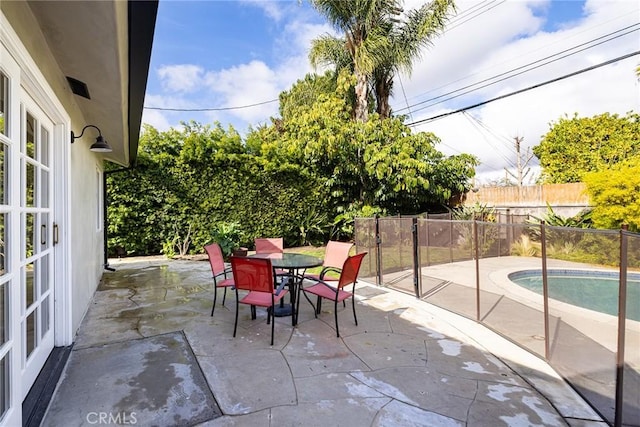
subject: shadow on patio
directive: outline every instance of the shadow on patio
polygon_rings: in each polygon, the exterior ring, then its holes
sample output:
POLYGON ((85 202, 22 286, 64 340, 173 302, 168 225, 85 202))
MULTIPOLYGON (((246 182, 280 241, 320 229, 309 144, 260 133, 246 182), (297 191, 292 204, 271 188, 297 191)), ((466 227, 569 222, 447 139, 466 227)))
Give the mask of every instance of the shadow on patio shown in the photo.
POLYGON ((213 284, 207 262, 154 259, 112 263, 116 272, 106 272, 78 333, 71 355, 42 425, 94 425, 103 418, 113 424, 237 426, 303 425, 400 426, 596 425, 601 419, 546 363, 477 324, 401 293, 361 283, 356 292, 359 327, 355 326, 350 307, 339 309, 341 338, 335 337, 333 306, 325 304, 320 318, 315 320, 310 304, 301 300, 298 326, 292 329, 290 317, 276 318, 274 347, 269 346, 270 331, 264 311, 258 310, 258 319, 251 321, 249 308, 241 306, 237 338, 233 338, 235 295, 229 292, 224 308, 220 294, 214 316, 210 317, 213 284))

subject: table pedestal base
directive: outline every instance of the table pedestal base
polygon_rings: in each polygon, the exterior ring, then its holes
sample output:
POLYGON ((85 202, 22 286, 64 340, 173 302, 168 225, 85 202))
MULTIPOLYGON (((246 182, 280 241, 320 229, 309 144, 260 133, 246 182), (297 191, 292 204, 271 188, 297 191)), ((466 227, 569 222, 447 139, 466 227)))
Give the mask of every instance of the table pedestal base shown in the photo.
POLYGON ((291 316, 293 313, 292 304, 284 304, 282 305, 276 305, 274 308, 274 316, 276 317, 280 317, 291 316))

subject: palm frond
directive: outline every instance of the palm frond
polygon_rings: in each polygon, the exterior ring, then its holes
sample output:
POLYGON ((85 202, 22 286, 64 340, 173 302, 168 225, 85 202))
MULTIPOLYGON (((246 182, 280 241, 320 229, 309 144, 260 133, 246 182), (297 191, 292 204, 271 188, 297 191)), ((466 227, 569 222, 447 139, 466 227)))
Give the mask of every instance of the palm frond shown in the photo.
POLYGON ((394 49, 392 56, 397 70, 401 70, 410 74, 413 62, 419 58, 425 47, 432 46, 434 38, 442 32, 451 13, 455 7, 453 0, 434 0, 433 2, 426 4, 419 8, 409 11, 406 16, 406 21, 400 26, 396 27, 390 35, 394 49))
POLYGON ((313 67, 324 66, 334 66, 336 71, 348 67, 352 61, 348 54, 345 47, 346 43, 345 39, 338 38, 327 34, 313 40, 309 54, 309 59, 313 67))

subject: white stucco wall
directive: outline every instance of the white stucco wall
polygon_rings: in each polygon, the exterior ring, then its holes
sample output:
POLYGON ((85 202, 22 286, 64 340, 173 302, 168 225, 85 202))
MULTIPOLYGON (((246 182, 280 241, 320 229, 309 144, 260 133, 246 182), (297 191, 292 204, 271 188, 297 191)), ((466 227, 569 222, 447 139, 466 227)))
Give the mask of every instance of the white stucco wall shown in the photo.
MULTIPOLYGON (((70 248, 72 291, 72 325, 73 331, 77 330, 100 280, 103 270, 103 233, 102 226, 98 230, 97 223, 99 212, 102 208, 99 204, 101 200, 98 195, 101 184, 98 181, 97 170, 102 171, 102 165, 101 156, 89 151, 89 146, 96 140, 91 132, 89 137, 74 141, 71 148, 70 175, 70 248)), ((80 124, 75 127, 78 133, 84 125, 80 124)))

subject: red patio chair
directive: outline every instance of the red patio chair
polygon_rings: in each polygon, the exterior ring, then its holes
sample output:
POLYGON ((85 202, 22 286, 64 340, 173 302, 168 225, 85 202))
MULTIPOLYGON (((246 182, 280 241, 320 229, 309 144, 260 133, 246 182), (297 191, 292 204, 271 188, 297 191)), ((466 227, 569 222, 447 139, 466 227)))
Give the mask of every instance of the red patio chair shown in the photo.
POLYGON ((271 260, 266 258, 234 257, 230 258, 234 278, 236 293, 236 312, 233 337, 236 336, 239 308, 239 304, 247 304, 253 307, 258 306, 267 308, 267 323, 271 322, 271 346, 274 342, 274 327, 275 323, 274 310, 275 304, 281 300, 288 292, 284 289, 285 284, 284 282, 274 290, 274 275, 271 260), (238 290, 244 290, 249 291, 241 300, 238 295, 238 290))
POLYGON ((255 244, 255 249, 257 254, 264 253, 284 253, 284 245, 283 238, 256 238, 254 242, 255 244))
MULTIPOLYGON (((327 281, 319 280, 314 284, 306 287, 300 286, 298 292, 302 291, 309 302, 313 307, 313 304, 307 294, 312 294, 317 296, 317 306, 314 306, 314 314, 316 319, 321 310, 321 299, 324 298, 334 301, 334 313, 337 337, 339 333, 337 307, 338 302, 351 298, 352 300, 352 306, 355 324, 358 325, 355 308, 355 299, 354 297, 357 278, 362 261, 367 252, 363 252, 355 255, 350 256, 344 261, 338 281, 330 284, 327 281), (344 290, 345 286, 352 285, 351 292, 344 290)), ((300 299, 298 294, 297 303, 299 304, 300 299)))
POLYGON ((223 255, 220 246, 215 242, 204 247, 207 253, 214 280, 214 296, 213 305, 211 313, 213 317, 217 298, 217 288, 224 288, 224 291, 222 305, 225 304, 227 288, 234 286, 233 278, 228 276, 231 272, 231 268, 225 266, 223 255))
POLYGON ((334 275, 340 273, 345 261, 349 257, 349 253, 354 243, 334 241, 329 241, 326 246, 322 268, 319 274, 305 274, 305 278, 312 280, 336 281, 339 279, 334 275))
MULTIPOLYGON (((283 238, 256 238, 254 241, 255 244, 256 254, 284 253, 284 245, 283 238)), ((274 272, 278 278, 285 278, 289 276, 289 271, 279 269, 274 272)))

